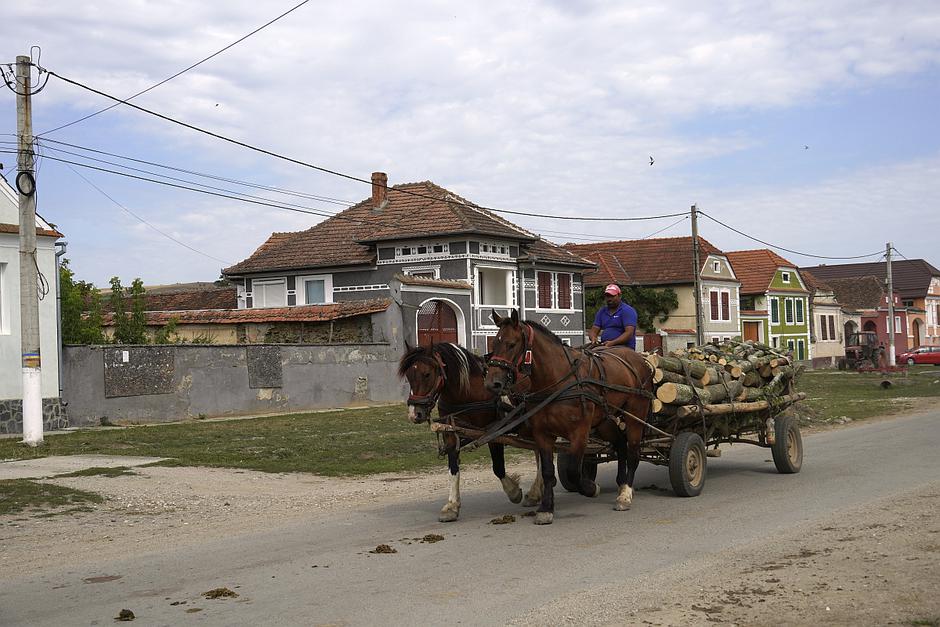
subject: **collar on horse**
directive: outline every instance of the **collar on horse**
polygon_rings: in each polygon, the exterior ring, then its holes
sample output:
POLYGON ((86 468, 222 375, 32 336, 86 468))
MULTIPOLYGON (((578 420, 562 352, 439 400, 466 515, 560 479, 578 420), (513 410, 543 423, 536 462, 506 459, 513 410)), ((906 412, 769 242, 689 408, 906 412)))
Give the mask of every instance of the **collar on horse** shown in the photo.
POLYGON ((532 347, 534 343, 534 330, 532 326, 523 322, 518 323, 524 327, 523 340, 523 345, 521 351, 514 361, 510 361, 500 357, 489 357, 486 362, 486 366, 493 366, 501 368, 507 371, 507 376, 509 385, 514 385, 521 377, 531 375, 533 363, 533 356, 532 347))
POLYGON ((412 391, 409 395, 407 403, 409 405, 434 407, 447 380, 445 364, 438 353, 433 353, 434 361, 439 369, 437 382, 433 389, 426 395, 423 396, 415 395, 412 391))

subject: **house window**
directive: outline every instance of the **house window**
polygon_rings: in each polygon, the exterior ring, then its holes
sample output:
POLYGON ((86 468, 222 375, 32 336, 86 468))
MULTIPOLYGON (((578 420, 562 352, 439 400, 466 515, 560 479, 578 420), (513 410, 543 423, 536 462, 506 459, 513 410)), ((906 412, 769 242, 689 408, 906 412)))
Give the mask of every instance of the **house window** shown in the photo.
POLYGON ((560 309, 570 309, 573 307, 572 290, 572 275, 568 273, 557 273, 557 307, 560 309))
POLYGON ((316 275, 318 276, 302 277, 300 279, 302 286, 303 300, 303 304, 309 305, 318 304, 324 304, 333 302, 332 293, 332 275, 316 275))
POLYGON ((561 338, 562 345, 569 346, 571 345, 571 339, 566 337, 567 338, 561 338))
POLYGON ((253 307, 258 308, 283 307, 287 306, 287 299, 286 278, 282 278, 273 279, 256 279, 252 281, 253 307))
POLYGON ((782 282, 785 283, 789 284, 790 282, 790 273, 788 272, 782 272, 781 277, 782 275, 782 282))
POLYGON ((777 337, 772 337, 772 347, 776 348, 779 347, 779 338, 777 337))
POLYGON ((721 294, 721 308, 722 320, 726 321, 730 321, 730 293, 724 290, 721 294))
POLYGON ((803 360, 806 358, 805 353, 805 341, 801 339, 797 341, 797 349, 796 356, 798 360, 803 360))
POLYGON ((568 273, 555 273, 544 271, 537 271, 537 309, 570 309, 572 305, 572 275, 568 273))
POLYGON ((820 339, 824 341, 829 340, 828 333, 827 318, 830 316, 820 315, 819 318, 819 327, 820 339))
POLYGON ((794 340, 790 339, 789 338, 786 342, 787 347, 789 351, 793 352, 795 349, 795 344, 794 340))
POLYGON ((480 242, 480 251, 482 254, 503 256, 508 257, 509 255, 509 246, 505 244, 499 244, 491 242, 480 242))
POLYGON ((837 338, 835 332, 835 315, 830 315, 828 320, 829 324, 829 340, 836 340, 837 338))
POLYGON ((512 271, 507 269, 487 268, 477 267, 477 291, 478 301, 480 305, 508 306, 512 303, 511 288, 512 271))
POLYGON ((796 315, 796 323, 804 323, 804 300, 799 298, 795 299, 796 315))
POLYGON ((552 293, 552 273, 539 271, 537 274, 537 303, 539 308, 548 309, 552 308, 553 304, 552 293))
POLYGON ((415 267, 407 267, 402 269, 403 274, 419 278, 434 279, 440 279, 440 265, 435 266, 415 267))
POLYGON ((901 320, 900 316, 895 316, 894 330, 895 334, 903 333, 902 332, 901 324, 901 320))
POLYGON ((714 261, 713 264, 713 272, 717 274, 718 273, 720 273, 720 262, 718 261, 714 261))
POLYGON ((710 320, 715 321, 720 320, 719 301, 719 294, 717 290, 713 290, 709 292, 710 312, 710 320))
POLYGON ((418 244, 407 246, 400 246, 395 248, 395 257, 401 259, 409 259, 449 254, 448 243, 435 243, 433 244, 418 244))
POLYGON ((784 299, 785 313, 785 324, 793 324, 794 320, 793 299, 789 298, 784 299))
POLYGON ((769 301, 770 305, 771 321, 772 324, 779 324, 779 304, 777 298, 770 298, 769 301))

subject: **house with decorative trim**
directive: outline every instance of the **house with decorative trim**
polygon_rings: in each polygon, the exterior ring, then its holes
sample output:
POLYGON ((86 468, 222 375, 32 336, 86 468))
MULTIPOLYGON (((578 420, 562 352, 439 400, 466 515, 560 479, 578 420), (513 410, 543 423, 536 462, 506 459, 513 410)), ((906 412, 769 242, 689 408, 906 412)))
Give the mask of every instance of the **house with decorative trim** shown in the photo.
POLYGON ((845 354, 845 324, 849 319, 831 287, 804 269, 800 274, 811 294, 809 304, 810 335, 812 362, 813 367, 833 367, 838 365, 845 354))
MULTIPOLYGON (((859 331, 876 333, 880 344, 889 346, 888 300, 889 296, 884 281, 879 277, 871 276, 830 279, 828 282, 840 303, 858 313, 859 317, 859 331)), ((905 352, 910 347, 906 331, 911 313, 905 305, 899 291, 894 292, 894 322, 896 355, 905 352)))
POLYGON ((740 334, 745 341, 749 339, 792 351, 795 359, 802 361, 812 359, 811 349, 809 303, 810 293, 796 265, 767 249, 735 251, 726 253, 741 283, 740 296, 740 334))
MULTIPOLYGON (((913 348, 924 346, 940 346, 940 271, 930 263, 922 259, 905 260, 892 260, 892 277, 893 287, 899 296, 901 306, 905 307, 907 324, 905 328, 906 346, 913 348)), ((886 283, 887 263, 882 261, 878 262, 814 266, 806 268, 822 281, 830 282, 835 279, 844 279, 874 276, 886 283)))
POLYGON ((222 271, 236 287, 238 309, 253 310, 390 298, 401 308, 400 337, 412 344, 425 344, 432 341, 454 341, 482 354, 487 351, 497 330, 490 317, 493 309, 504 316, 517 307, 522 317, 540 322, 572 346, 584 342, 582 274, 594 264, 429 181, 389 186, 386 173, 372 174, 372 196, 302 232, 272 234, 250 257, 222 271))
MULTIPOLYGON (((657 333, 643 335, 643 349, 649 351, 660 346, 665 352, 696 344, 696 317, 692 241, 691 237, 612 241, 587 244, 565 244, 566 249, 595 263, 598 269, 583 275, 586 288, 601 287, 613 282, 623 287, 632 285, 653 288, 672 288, 677 295, 678 305, 665 322, 653 321, 657 333)), ((725 340, 739 335, 738 304, 740 283, 725 253, 700 236, 699 241, 701 265, 699 272, 703 328, 705 342, 725 340)))
MULTIPOLYGON (((22 406, 23 390, 20 298, 19 210, 17 193, 0 177, 0 433, 22 433, 22 406)), ((57 295, 55 291, 57 269, 55 243, 63 235, 37 216, 36 223, 36 266, 42 278, 40 285, 45 287, 37 297, 39 301, 39 323, 41 362, 41 384, 43 423, 44 430, 60 429, 69 425, 60 399, 59 358, 59 334, 57 322, 57 295)))

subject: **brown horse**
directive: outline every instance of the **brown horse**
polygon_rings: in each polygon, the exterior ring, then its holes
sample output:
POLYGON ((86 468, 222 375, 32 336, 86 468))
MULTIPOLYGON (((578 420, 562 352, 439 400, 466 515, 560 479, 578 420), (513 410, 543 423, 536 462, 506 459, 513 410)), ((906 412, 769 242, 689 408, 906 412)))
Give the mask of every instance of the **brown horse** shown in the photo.
MULTIPOLYGON (((500 418, 499 396, 488 391, 483 385, 484 365, 480 357, 455 344, 437 343, 427 347, 407 347, 399 365, 399 375, 407 379, 411 388, 408 401, 409 419, 416 424, 427 422, 436 404, 441 416, 456 415, 460 421, 483 429, 500 418)), ((440 522, 450 522, 458 519, 460 507, 459 439, 453 432, 446 432, 443 437, 451 476, 450 495, 439 516, 440 522)), ((518 503, 523 500, 518 475, 506 475, 503 444, 489 443, 493 471, 511 502, 518 503)), ((523 504, 531 507, 541 501, 542 483, 541 475, 538 475, 523 504)))
POLYGON ((619 488, 614 510, 628 510, 632 503, 635 472, 639 464, 639 451, 652 396, 652 374, 644 359, 630 348, 611 348, 589 353, 568 348, 545 327, 533 321, 520 322, 517 311, 513 310, 509 317, 501 318, 494 310, 492 317, 499 328, 487 366, 486 387, 494 394, 511 396, 532 408, 556 394, 553 400, 527 419, 538 451, 543 483, 542 501, 537 511, 535 524, 549 524, 553 521, 555 476, 552 455, 557 436, 570 441, 573 462, 568 465, 568 480, 585 496, 596 497, 600 488, 589 478, 582 475, 583 457, 589 436, 593 433, 612 444, 618 459, 617 483, 619 488), (597 384, 597 380, 620 389, 597 384))

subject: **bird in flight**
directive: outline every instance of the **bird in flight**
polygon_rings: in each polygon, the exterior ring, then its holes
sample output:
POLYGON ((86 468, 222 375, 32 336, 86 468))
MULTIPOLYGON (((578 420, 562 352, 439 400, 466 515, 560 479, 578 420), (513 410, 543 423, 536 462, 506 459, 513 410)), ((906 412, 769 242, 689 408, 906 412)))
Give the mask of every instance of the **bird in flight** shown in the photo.
POLYGON ((804 150, 808 150, 809 148, 809 146, 808 145, 804 145, 804 150))
POLYGON ((651 155, 649 158, 650 160, 650 164, 649 164, 651 167, 654 163, 654 159, 651 155))

